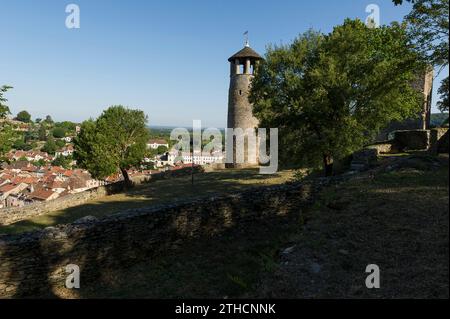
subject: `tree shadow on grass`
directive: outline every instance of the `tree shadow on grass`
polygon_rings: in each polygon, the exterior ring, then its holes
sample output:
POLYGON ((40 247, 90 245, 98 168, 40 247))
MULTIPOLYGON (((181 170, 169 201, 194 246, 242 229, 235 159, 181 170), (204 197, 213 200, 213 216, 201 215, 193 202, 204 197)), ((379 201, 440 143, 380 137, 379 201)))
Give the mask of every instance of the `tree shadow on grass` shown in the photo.
MULTIPOLYGON (((241 213, 253 207, 253 202, 239 209, 242 203, 226 204, 216 210, 208 205, 193 209, 179 207, 171 211, 155 211, 156 217, 150 214, 139 218, 118 223, 116 219, 110 218, 103 221, 101 226, 81 228, 60 241, 54 236, 51 229, 45 230, 46 235, 33 240, 27 248, 13 246, 1 255, 7 259, 19 260, 18 264, 12 264, 10 274, 21 273, 21 277, 9 277, 9 281, 19 283, 13 297, 75 297, 80 298, 103 297, 117 298, 146 297, 185 297, 196 296, 201 297, 226 295, 238 296, 252 287, 259 274, 260 269, 267 267, 279 248, 276 243, 287 234, 287 228, 297 227, 299 209, 288 209, 293 214, 271 214, 270 218, 263 214, 253 219, 242 219, 241 213), (60 271, 68 264, 78 264, 82 272, 82 288, 74 292, 64 289, 64 275, 54 276, 56 270, 60 271)), ((278 204, 269 203, 266 208, 277 213, 278 204)), ((58 234, 58 229, 54 229, 54 234, 58 234)))
MULTIPOLYGON (((239 229, 247 235, 250 228, 240 228, 248 222, 240 223, 235 222, 235 215, 241 213, 240 206, 233 206, 232 210, 217 208, 202 208, 203 214, 197 214, 196 209, 187 211, 186 215, 172 214, 160 225, 147 230, 136 227, 140 232, 134 232, 136 225, 124 223, 118 227, 113 218, 106 222, 106 229, 114 229, 113 235, 96 227, 83 229, 68 239, 61 239, 57 237, 60 228, 49 228, 42 232, 37 231, 28 234, 24 242, 22 237, 14 235, 0 236, 0 240, 5 238, 10 244, 0 251, 0 259, 10 262, 6 278, 0 278, 0 282, 4 282, 14 288, 10 295, 16 298, 28 298, 89 297, 93 295, 88 293, 84 294, 83 290, 71 291, 64 288, 65 266, 69 264, 79 265, 84 277, 95 283, 101 282, 112 287, 118 282, 119 286, 112 296, 121 296, 123 287, 120 283, 124 278, 124 269, 134 266, 138 262, 152 262, 171 251, 176 251, 180 240, 187 243, 194 242, 195 248, 181 258, 189 260, 189 254, 195 254, 202 244, 213 244, 217 240, 217 245, 222 245, 222 254, 226 251, 239 254, 239 241, 246 241, 243 236, 238 240, 228 242, 228 233, 234 229, 239 229), (224 248, 229 243, 233 249, 224 248), (7 239, 18 239, 12 242, 7 239), (162 232, 161 238, 157 235, 162 232)), ((124 199, 119 201, 102 201, 65 209, 62 214, 50 213, 44 216, 42 220, 36 219, 19 222, 9 226, 3 226, 3 232, 9 231, 13 233, 43 228, 49 225, 63 224, 91 214, 100 217, 112 214, 111 208, 121 211, 125 209, 144 207, 148 209, 162 201, 155 200, 148 194, 136 194, 136 190, 130 190, 124 194, 124 199)), ((189 201, 193 198, 220 193, 228 193, 242 188, 237 180, 216 176, 214 183, 218 183, 227 190, 221 192, 211 191, 212 187, 201 193, 202 187, 191 191, 193 197, 183 196, 186 207, 193 207, 189 201)), ((251 281, 247 276, 231 270, 220 270, 222 274, 219 281, 225 281, 233 287, 237 285, 246 286, 242 281, 251 281), (240 276, 246 277, 241 281, 240 276)), ((204 260, 195 258, 192 267, 202 269, 196 276, 206 271, 204 260)), ((270 232, 273 222, 262 218, 269 228, 258 229, 258 234, 267 237, 263 230, 270 232)), ((152 276, 158 268, 167 260, 161 263, 155 263, 145 276, 152 276)), ((149 295, 162 296, 170 296, 166 293, 155 291, 149 295)), ((259 209, 252 203, 247 203, 251 206, 241 209, 259 209)), ((163 210, 159 210, 160 217, 167 213, 163 210)), ((220 269, 220 262, 211 268, 220 269)), ((201 295, 211 295, 203 289, 201 295)), ((183 191, 184 184, 178 187, 178 191, 183 191)), ((211 258, 215 255, 214 250, 209 252, 211 258)), ((173 295, 184 295, 180 290, 173 295)), ((131 292, 123 296, 132 296, 136 295, 131 292)), ((232 256, 228 255, 227 259, 233 260, 232 256)), ((97 290, 94 295, 102 295, 97 290)), ((176 254, 169 258, 178 258, 176 254)), ((148 187, 143 190, 148 193, 148 187)), ((169 202, 173 204, 173 197, 169 202)), ((215 284, 208 280, 208 284, 215 284)))

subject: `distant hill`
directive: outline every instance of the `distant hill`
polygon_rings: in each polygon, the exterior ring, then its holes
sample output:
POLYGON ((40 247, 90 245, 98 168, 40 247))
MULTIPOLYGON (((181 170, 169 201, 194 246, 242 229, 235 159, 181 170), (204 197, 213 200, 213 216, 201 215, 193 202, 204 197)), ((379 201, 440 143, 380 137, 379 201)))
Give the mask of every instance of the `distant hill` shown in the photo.
POLYGON ((431 125, 432 127, 436 127, 441 126, 443 122, 449 118, 449 113, 433 113, 435 114, 431 114, 431 125))

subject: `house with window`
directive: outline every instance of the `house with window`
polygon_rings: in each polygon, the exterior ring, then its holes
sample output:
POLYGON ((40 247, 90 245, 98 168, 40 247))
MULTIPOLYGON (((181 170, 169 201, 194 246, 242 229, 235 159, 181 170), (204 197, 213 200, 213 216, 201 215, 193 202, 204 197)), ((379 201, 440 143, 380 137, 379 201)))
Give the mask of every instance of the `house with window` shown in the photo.
POLYGON ((163 146, 167 148, 169 148, 169 145, 167 141, 163 139, 152 139, 147 142, 147 148, 152 149, 158 149, 158 147, 163 146))

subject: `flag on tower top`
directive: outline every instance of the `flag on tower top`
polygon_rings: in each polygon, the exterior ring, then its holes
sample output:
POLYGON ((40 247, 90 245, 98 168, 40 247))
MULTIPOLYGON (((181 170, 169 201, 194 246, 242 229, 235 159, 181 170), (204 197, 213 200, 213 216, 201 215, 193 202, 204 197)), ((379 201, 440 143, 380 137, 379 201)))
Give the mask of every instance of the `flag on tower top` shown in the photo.
POLYGON ((246 31, 245 33, 244 31, 245 42, 245 46, 248 47, 249 47, 249 46, 248 31, 246 31))

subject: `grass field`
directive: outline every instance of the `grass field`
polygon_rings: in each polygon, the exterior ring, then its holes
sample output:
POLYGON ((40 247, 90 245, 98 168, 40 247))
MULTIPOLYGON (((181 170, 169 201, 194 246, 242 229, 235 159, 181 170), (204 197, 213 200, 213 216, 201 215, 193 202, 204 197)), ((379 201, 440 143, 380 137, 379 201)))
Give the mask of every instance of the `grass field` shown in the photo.
POLYGON ((259 298, 263 297, 284 298, 449 298, 449 196, 448 157, 441 158, 439 166, 427 165, 427 160, 410 160, 390 171, 388 159, 383 159, 386 164, 376 170, 367 172, 339 185, 326 188, 313 206, 283 219, 262 221, 243 228, 231 229, 220 237, 196 240, 178 244, 176 250, 139 263, 128 269, 109 269, 104 271, 96 282, 83 287, 77 296, 68 296, 61 292, 56 294, 62 297, 147 298, 259 298), (365 287, 366 269, 367 264, 377 264, 381 271, 381 289, 370 290, 365 287))
POLYGON ((267 185, 280 184, 292 179, 294 172, 290 170, 281 171, 273 175, 260 175, 258 169, 248 169, 244 170, 224 170, 194 175, 194 186, 191 182, 191 177, 180 177, 156 181, 136 187, 126 192, 105 197, 88 202, 82 205, 52 212, 13 224, 0 227, 0 233, 13 234, 72 222, 85 216, 91 216, 100 217, 116 213, 124 210, 166 203, 171 203, 214 194, 235 192, 247 188, 267 185))

